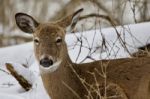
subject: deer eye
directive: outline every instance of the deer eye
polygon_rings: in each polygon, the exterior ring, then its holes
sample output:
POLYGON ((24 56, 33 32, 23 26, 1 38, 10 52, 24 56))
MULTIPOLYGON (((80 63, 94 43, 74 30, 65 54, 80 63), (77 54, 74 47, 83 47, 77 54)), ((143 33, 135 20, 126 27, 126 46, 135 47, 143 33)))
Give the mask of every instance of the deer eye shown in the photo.
POLYGON ((40 39, 36 38, 35 37, 34 42, 36 45, 39 45, 39 40, 40 39))
POLYGON ((62 42, 62 38, 61 37, 57 37, 56 40, 57 45, 58 44, 62 42))

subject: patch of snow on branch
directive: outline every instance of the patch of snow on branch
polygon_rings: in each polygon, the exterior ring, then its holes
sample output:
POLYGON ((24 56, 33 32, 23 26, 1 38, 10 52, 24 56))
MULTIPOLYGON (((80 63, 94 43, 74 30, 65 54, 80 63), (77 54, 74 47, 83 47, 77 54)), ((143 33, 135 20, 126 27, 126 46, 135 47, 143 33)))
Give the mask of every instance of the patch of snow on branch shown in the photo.
POLYGON ((24 77, 31 85, 34 85, 36 80, 37 80, 37 78, 39 74, 40 73, 35 71, 35 72, 32 71, 28 68, 27 68, 20 64, 19 63, 9 62, 13 67, 16 72, 20 75, 24 77))

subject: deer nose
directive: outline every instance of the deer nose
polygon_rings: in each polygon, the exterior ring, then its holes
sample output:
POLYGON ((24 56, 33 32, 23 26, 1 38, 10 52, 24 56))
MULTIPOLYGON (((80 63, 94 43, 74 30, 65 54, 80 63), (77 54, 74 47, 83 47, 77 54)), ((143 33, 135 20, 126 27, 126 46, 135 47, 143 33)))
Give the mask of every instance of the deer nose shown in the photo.
POLYGON ((44 67, 48 67, 52 65, 53 65, 53 60, 48 58, 44 58, 40 60, 40 65, 42 65, 44 67))

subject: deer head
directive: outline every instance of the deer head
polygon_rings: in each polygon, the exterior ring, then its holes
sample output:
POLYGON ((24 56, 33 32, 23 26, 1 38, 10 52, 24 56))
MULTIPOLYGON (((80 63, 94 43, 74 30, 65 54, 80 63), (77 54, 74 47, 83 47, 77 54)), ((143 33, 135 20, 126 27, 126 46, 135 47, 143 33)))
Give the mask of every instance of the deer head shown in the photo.
POLYGON ((84 9, 79 9, 79 10, 72 14, 68 16, 63 18, 60 20, 56 22, 41 23, 37 22, 34 18, 26 14, 22 13, 17 13, 15 16, 17 26, 23 31, 27 33, 29 33, 33 35, 34 46, 35 54, 36 58, 40 65, 40 67, 43 71, 52 72, 56 70, 65 59, 67 54, 67 49, 66 45, 65 40, 66 29, 72 30, 77 22, 79 18, 80 14, 83 10, 84 9))

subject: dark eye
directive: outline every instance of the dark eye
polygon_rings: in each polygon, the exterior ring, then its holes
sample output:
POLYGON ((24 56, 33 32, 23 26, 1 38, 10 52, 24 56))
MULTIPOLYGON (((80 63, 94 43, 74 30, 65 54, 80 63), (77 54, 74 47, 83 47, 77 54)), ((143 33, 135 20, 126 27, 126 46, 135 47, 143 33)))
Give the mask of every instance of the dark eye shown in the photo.
POLYGON ((34 42, 37 46, 39 44, 39 40, 36 38, 35 37, 34 42))
POLYGON ((57 37, 56 39, 56 43, 61 43, 62 42, 62 38, 61 37, 57 37))

